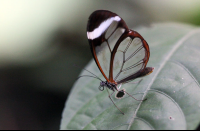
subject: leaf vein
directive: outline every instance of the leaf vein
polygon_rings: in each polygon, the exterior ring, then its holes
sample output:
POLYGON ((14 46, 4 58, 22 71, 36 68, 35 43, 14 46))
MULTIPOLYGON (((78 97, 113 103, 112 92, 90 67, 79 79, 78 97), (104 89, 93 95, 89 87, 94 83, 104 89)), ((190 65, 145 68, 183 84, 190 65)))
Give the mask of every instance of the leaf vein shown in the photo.
MULTIPOLYGON (((169 62, 169 60, 171 57, 175 52, 183 43, 185 41, 190 37, 195 34, 195 33, 200 32, 200 30, 198 29, 196 29, 191 31, 185 35, 176 43, 175 43, 174 47, 170 50, 168 54, 163 61, 162 60, 160 67, 156 70, 158 71, 153 71, 156 72, 147 88, 145 91, 145 92, 142 98, 143 100, 146 96, 148 91, 152 85, 158 75, 162 69, 165 65, 168 60, 169 62)), ((130 121, 128 129, 130 129, 131 125, 134 121, 134 117, 135 118, 138 111, 142 103, 142 101, 141 101, 138 106, 138 107, 135 112, 133 116, 131 121, 130 121)))
POLYGON ((155 89, 151 89, 148 91, 151 91, 159 93, 165 96, 171 100, 172 102, 173 100, 173 103, 177 106, 180 111, 184 121, 184 122, 186 126, 186 119, 184 114, 181 108, 177 102, 171 97, 162 91, 155 89))
POLYGON ((185 66, 181 63, 177 61, 170 61, 178 65, 184 69, 194 80, 195 82, 198 86, 200 89, 200 84, 199 83, 192 73, 188 70, 186 66, 185 66))
POLYGON ((148 122, 142 118, 138 117, 134 118, 137 119, 138 119, 142 121, 146 124, 153 130, 155 130, 155 128, 148 122))

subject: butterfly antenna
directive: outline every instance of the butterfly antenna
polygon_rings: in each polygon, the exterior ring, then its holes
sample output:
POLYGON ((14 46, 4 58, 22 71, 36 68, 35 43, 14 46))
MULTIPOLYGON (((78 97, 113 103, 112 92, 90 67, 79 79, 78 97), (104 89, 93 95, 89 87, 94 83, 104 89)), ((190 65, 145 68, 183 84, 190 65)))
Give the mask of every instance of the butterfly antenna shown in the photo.
MULTIPOLYGON (((98 78, 100 81, 104 81, 102 80, 97 76, 95 74, 84 68, 81 69, 83 69, 88 72, 95 76, 94 78, 98 78)), ((79 67, 76 65, 74 63, 74 67, 75 66, 79 68, 81 67, 79 67)))
POLYGON ((88 75, 81 75, 83 76, 79 76, 76 80, 77 80, 82 77, 92 77, 100 80, 101 82, 102 80, 100 78, 88 75))

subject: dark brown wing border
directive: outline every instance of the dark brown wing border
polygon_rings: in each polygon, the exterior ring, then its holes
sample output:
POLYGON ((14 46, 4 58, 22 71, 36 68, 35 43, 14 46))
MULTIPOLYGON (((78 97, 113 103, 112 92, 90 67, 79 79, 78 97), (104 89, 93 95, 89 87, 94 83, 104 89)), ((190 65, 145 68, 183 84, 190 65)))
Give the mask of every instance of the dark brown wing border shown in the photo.
POLYGON ((128 30, 130 31, 124 32, 124 33, 119 39, 116 44, 111 54, 110 69, 109 75, 109 79, 111 82, 115 82, 116 83, 114 80, 113 77, 113 68, 114 58, 118 48, 121 42, 128 37, 130 37, 132 39, 136 38, 136 37, 141 39, 143 46, 146 51, 145 52, 145 58, 143 60, 144 65, 142 69, 141 69, 137 72, 129 76, 128 76, 120 81, 118 82, 117 82, 118 84, 123 82, 125 81, 129 81, 130 79, 137 78, 138 75, 139 77, 140 73, 142 73, 145 69, 147 64, 150 56, 150 52, 149 47, 147 43, 144 39, 138 32, 132 30, 128 30))

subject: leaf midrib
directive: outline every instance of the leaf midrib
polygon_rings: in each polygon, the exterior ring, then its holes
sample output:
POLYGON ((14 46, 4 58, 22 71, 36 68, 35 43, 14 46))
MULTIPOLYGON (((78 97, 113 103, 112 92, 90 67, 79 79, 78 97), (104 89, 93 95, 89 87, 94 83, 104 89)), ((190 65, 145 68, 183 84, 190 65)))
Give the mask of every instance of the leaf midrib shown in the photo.
MULTIPOLYGON (((172 49, 173 50, 170 50, 168 54, 162 62, 160 66, 156 72, 156 73, 153 77, 149 85, 145 91, 143 96, 142 98, 143 100, 146 96, 148 92, 148 91, 157 77, 160 72, 165 65, 166 63, 171 57, 174 53, 183 43, 185 41, 193 35, 198 32, 200 32, 200 30, 198 29, 196 29, 191 31, 185 35, 176 43, 172 49)), ((130 128, 132 124, 133 123, 137 113, 142 103, 142 101, 141 101, 138 106, 131 120, 127 129, 130 130, 130 128)))

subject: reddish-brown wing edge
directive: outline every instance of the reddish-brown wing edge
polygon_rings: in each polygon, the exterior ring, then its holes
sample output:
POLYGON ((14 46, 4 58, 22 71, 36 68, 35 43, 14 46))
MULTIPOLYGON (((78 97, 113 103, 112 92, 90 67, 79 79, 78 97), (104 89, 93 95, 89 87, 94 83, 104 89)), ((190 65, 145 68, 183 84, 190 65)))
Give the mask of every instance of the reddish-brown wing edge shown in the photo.
MULTIPOLYGON (((106 81, 111 82, 116 84, 114 80, 110 78, 111 75, 109 74, 110 75, 107 77, 105 74, 98 60, 95 49, 96 46, 100 46, 105 40, 106 42, 105 36, 106 30, 101 36, 93 40, 89 40, 89 42, 91 49, 93 57, 99 69, 106 80, 106 81), (108 78, 109 77, 109 79, 108 78)), ((91 29, 92 30, 98 26, 94 26, 95 24, 93 23, 91 23, 90 19, 93 19, 93 17, 97 18, 98 17, 96 16, 101 17, 105 20, 106 19, 109 17, 111 17, 118 16, 118 15, 112 12, 105 10, 98 10, 94 12, 93 12, 89 18, 88 24, 87 27, 87 31, 90 31, 90 27, 91 29), (106 18, 105 16, 103 17, 101 16, 106 14, 106 18), (99 13, 99 15, 96 15, 96 13, 99 13)), ((116 29, 120 27, 125 29, 125 32, 129 30, 124 20, 123 20, 120 16, 121 20, 116 28, 116 29)), ((111 57, 112 55, 113 50, 111 53, 111 57)), ((96 24, 99 25, 101 23, 96 24)), ((109 68, 112 69, 111 67, 109 68)), ((111 63, 109 64, 111 65, 111 63)), ((108 72, 110 73, 110 71, 108 72)), ((96 23, 96 20, 95 21, 96 23)))
MULTIPOLYGON (((110 68, 109 77, 109 81, 118 84, 114 81, 113 76, 113 68, 114 58, 118 48, 120 44, 125 38, 129 37, 133 39, 137 37, 140 38, 146 51, 145 53, 144 64, 143 68, 139 70, 139 73, 143 72, 145 69, 148 62, 150 56, 150 52, 149 47, 147 43, 144 39, 138 32, 131 30, 125 32, 124 33, 118 40, 111 54, 110 68)), ((137 75, 141 75, 139 74, 137 73, 137 75)), ((127 80, 129 80, 128 78, 127 80)))
POLYGON ((101 67, 96 54, 95 47, 93 43, 95 41, 89 40, 89 43, 92 45, 90 45, 93 57, 99 69, 106 80, 106 81, 110 82, 106 75, 105 74, 102 68, 101 67))

